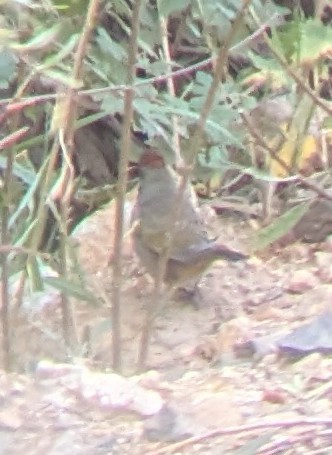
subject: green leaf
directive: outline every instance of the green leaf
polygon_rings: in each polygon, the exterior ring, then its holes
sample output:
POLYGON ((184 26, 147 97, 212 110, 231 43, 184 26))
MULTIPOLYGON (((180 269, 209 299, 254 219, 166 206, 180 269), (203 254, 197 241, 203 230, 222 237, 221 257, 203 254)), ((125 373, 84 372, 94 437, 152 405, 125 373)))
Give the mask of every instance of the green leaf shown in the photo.
POLYGON ((96 41, 102 53, 108 55, 112 55, 117 61, 121 61, 127 58, 127 53, 124 47, 112 39, 111 39, 109 35, 104 28, 99 28, 97 32, 96 41))
POLYGON ((231 132, 228 126, 221 126, 218 122, 208 119, 206 123, 205 131, 206 131, 212 141, 216 143, 230 144, 235 145, 242 148, 242 140, 240 135, 236 136, 231 132))
POLYGON ((14 42, 17 40, 18 40, 17 33, 13 30, 8 29, 0 26, 0 44, 1 48, 5 48, 3 47, 9 48, 12 44, 14 42))
POLYGON ((58 64, 59 63, 72 52, 77 43, 79 38, 79 34, 73 34, 66 43, 62 44, 60 49, 59 52, 45 59, 39 68, 41 70, 47 68, 49 68, 58 64))
POLYGON ((301 30, 302 34, 302 38, 300 47, 299 52, 299 57, 300 63, 311 63, 316 60, 325 58, 328 55, 330 55, 332 47, 331 43, 332 41, 332 31, 331 27, 325 26, 322 24, 320 19, 308 19, 302 26, 301 30))
POLYGON ((16 67, 17 61, 14 55, 7 49, 3 49, 0 53, 0 89, 7 89, 11 80, 15 77, 16 73, 16 67))
POLYGON ((75 122, 75 130, 77 130, 93 123, 103 118, 110 113, 108 111, 104 111, 102 112, 98 112, 81 118, 75 122))
MULTIPOLYGON (((18 163, 15 163, 14 166, 13 171, 14 175, 21 179, 24 183, 30 185, 34 182, 35 176, 36 175, 34 172, 18 163)), ((2 156, 0 156, 0 169, 5 169, 7 165, 7 161, 6 157, 2 156)))
POLYGON ((18 43, 13 43, 11 46, 12 49, 19 52, 25 52, 39 50, 44 48, 54 42, 60 32, 61 28, 60 24, 55 24, 53 27, 44 29, 44 28, 35 36, 31 40, 26 42, 22 44, 18 43))
POLYGON ((44 172, 49 160, 45 160, 43 164, 36 175, 34 179, 29 186, 24 196, 20 200, 18 205, 10 218, 9 223, 9 227, 13 228, 19 216, 23 211, 27 207, 33 202, 33 199, 41 179, 44 177, 44 172))
MULTIPOLYGON (((32 214, 24 225, 18 225, 14 226, 16 227, 15 232, 13 232, 13 237, 14 245, 16 246, 20 246, 28 244, 30 237, 31 239, 31 234, 36 226, 38 221, 36 218, 29 220, 32 218, 32 214)), ((41 253, 36 251, 35 255, 37 256, 41 253)))
MULTIPOLYGON (((101 108, 103 111, 113 115, 117 113, 122 113, 124 109, 124 103, 123 94, 120 92, 114 92, 102 97, 102 101, 101 108)), ((95 98, 100 98, 98 94, 95 98)))
POLYGON ((82 81, 77 80, 73 78, 67 74, 59 70, 55 70, 49 69, 45 71, 44 70, 44 75, 71 88, 77 89, 81 88, 83 84, 82 81))
POLYGON ((88 5, 88 0, 56 0, 54 1, 53 1, 55 8, 63 15, 69 16, 86 14, 87 9, 88 5))
POLYGON ((175 12, 180 11, 186 8, 191 2, 191 0, 159 0, 158 5, 159 12, 161 16, 167 17, 169 15, 175 12))
POLYGON ((233 167, 234 163, 230 162, 227 155, 227 151, 223 147, 219 146, 213 146, 205 153, 199 153, 197 157, 198 163, 205 168, 213 170, 222 170, 229 167, 233 167))
POLYGON ((292 208, 283 214, 269 225, 260 230, 256 236, 254 243, 255 249, 258 250, 263 249, 269 245, 273 243, 284 236, 291 230, 307 211, 310 204, 310 202, 306 202, 296 206, 292 208))
POLYGON ((30 257, 28 261, 27 262, 27 273, 29 277, 29 282, 31 286, 32 291, 40 291, 44 289, 43 282, 43 280, 38 261, 35 257, 30 257))
POLYGON ((322 120, 322 127, 323 129, 327 129, 331 130, 332 128, 332 117, 327 117, 322 120))
POLYGON ((82 289, 81 283, 77 284, 62 278, 54 277, 45 277, 43 282, 54 288, 68 295, 77 299, 96 304, 98 301, 96 297, 93 293, 86 289, 82 289))

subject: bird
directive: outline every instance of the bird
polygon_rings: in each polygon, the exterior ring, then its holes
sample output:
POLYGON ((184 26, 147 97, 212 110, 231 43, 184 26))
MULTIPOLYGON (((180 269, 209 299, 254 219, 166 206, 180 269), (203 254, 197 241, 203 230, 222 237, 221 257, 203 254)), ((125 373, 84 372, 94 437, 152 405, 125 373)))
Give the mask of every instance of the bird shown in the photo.
POLYGON ((139 260, 150 276, 155 279, 157 274, 160 258, 168 252, 164 281, 169 288, 179 288, 194 280, 198 280, 206 270, 215 260, 240 261, 245 259, 249 256, 229 248, 214 239, 210 239, 205 229, 200 213, 197 198, 191 183, 186 184, 181 203, 177 211, 178 216, 173 227, 174 209, 178 202, 180 176, 171 166, 166 164, 164 158, 154 148, 144 150, 139 162, 139 186, 137 200, 133 210, 132 220, 133 226, 132 232, 134 249, 139 260), (170 243, 170 232, 172 232, 172 237, 170 243))

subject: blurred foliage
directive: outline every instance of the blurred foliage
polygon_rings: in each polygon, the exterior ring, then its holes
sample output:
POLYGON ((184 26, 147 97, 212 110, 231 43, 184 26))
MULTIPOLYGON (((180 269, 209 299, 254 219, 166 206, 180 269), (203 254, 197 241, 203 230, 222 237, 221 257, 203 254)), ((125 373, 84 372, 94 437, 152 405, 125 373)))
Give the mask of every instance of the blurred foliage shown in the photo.
MULTIPOLYGON (((56 204, 50 199, 60 179, 62 155, 51 157, 57 116, 64 115, 54 99, 68 87, 79 91, 81 99, 76 127, 75 190, 69 224, 70 228, 86 214, 108 200, 117 177, 117 167, 123 110, 123 94, 127 73, 128 45, 132 2, 128 0, 101 1, 93 36, 83 63, 83 80, 73 79, 73 64, 88 5, 88 0, 2 0, 0 4, 0 113, 1 123, 0 140, 7 137, 21 126, 29 126, 29 134, 16 142, 0 156, 0 183, 3 189, 0 200, 0 208, 9 209, 8 224, 11 245, 45 249, 58 235, 52 228, 62 229, 56 204), (45 227, 38 215, 40 206, 48 206, 48 219, 45 227), (10 159, 14 160, 8 187, 4 187, 4 177, 10 159), (31 244, 33 233, 41 227, 36 245, 31 244), (86 201, 81 196, 85 194, 89 195, 86 201)), ((279 181, 304 169, 306 174, 329 169, 329 117, 293 78, 288 65, 313 91, 315 96, 330 99, 332 27, 322 24, 319 12, 312 18, 298 7, 288 9, 271 0, 253 0, 231 44, 228 66, 222 79, 205 127, 203 144, 198 156, 194 180, 221 187, 227 184, 228 171, 250 175, 254 180, 279 181), (255 128, 287 166, 282 167, 252 135, 242 116, 249 115, 255 128), (306 166, 315 160, 315 167, 306 166), (267 107, 271 100, 275 107, 267 107)), ((184 158, 190 156, 189 139, 196 127, 212 78, 214 56, 227 37, 242 2, 219 0, 145 0, 142 6, 135 87, 132 162, 137 161, 143 148, 149 145, 156 146, 169 163, 175 163, 172 116, 176 116, 178 123, 177 129, 184 158), (161 21, 168 20, 168 37, 171 63, 165 57, 161 21), (175 71, 174 81, 176 96, 170 94, 165 80, 157 77, 175 71)), ((53 280, 53 284, 77 297, 81 285, 77 269, 70 279, 53 280)), ((291 223, 281 220, 279 225, 264 233, 264 246, 287 232, 291 223)), ((21 261, 13 261, 10 273, 14 275, 19 270, 31 277, 31 260, 24 254, 21 261)))
POLYGON ((284 213, 270 224, 259 231, 256 237, 253 247, 256 249, 261 249, 266 247, 285 236, 296 224, 307 211, 310 203, 302 203, 291 208, 284 213))

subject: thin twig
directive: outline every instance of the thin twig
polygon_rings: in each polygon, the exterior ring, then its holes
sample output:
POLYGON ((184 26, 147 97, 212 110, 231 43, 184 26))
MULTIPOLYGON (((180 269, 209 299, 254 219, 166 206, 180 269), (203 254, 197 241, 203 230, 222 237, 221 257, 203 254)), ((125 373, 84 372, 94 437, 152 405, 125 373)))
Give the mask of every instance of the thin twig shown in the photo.
POLYGON ((170 229, 168 233, 167 245, 163 254, 159 260, 158 266, 152 298, 149 306, 141 341, 138 360, 138 370, 143 370, 146 364, 154 320, 156 315, 156 309, 161 307, 165 301, 161 297, 161 291, 164 280, 168 260, 178 217, 180 213, 185 193, 196 158, 200 150, 202 137, 209 113, 213 105, 220 81, 220 77, 227 62, 229 47, 242 22, 244 13, 252 0, 244 0, 242 6, 239 10, 228 35, 225 40, 223 45, 218 54, 216 62, 214 77, 206 97, 195 132, 188 148, 191 152, 188 162, 182 173, 176 199, 177 203, 174 208, 173 213, 170 214, 170 229))
POLYGON ((9 371, 11 368, 12 357, 11 352, 11 333, 9 309, 10 304, 9 293, 9 269, 8 252, 4 246, 9 243, 10 237, 8 225, 10 212, 9 207, 10 190, 11 186, 14 158, 14 153, 12 148, 7 149, 7 156, 2 193, 4 194, 1 212, 1 282, 1 307, 2 337, 2 343, 4 366, 5 370, 9 371))
MULTIPOLYGON (((68 273, 67 254, 67 242, 68 234, 67 230, 68 224, 70 205, 75 188, 74 182, 75 174, 73 164, 75 123, 77 115, 76 89, 69 87, 64 99, 60 95, 57 108, 62 110, 58 126, 58 139, 63 156, 61 173, 57 183, 52 192, 51 199, 59 203, 62 223, 60 235, 60 273, 62 277, 66 278, 68 273)), ((79 83, 83 80, 84 60, 96 21, 99 7, 99 0, 90 0, 85 21, 75 54, 72 75, 73 79, 79 83)), ((67 294, 61 292, 62 312, 62 324, 65 343, 67 348, 72 351, 73 345, 77 343, 77 336, 74 310, 73 305, 67 294)))
POLYGON ((273 428, 280 428, 284 429, 291 428, 298 426, 332 426, 332 419, 306 418, 308 419, 297 419, 282 421, 276 421, 260 423, 256 423, 226 428, 221 428, 210 431, 201 435, 195 436, 174 444, 172 444, 158 450, 154 450, 153 455, 162 455, 176 452, 194 444, 213 438, 220 436, 234 435, 235 434, 256 432, 257 430, 261 430, 273 428))
MULTIPOLYGON (((306 429, 299 434, 295 436, 293 435, 283 436, 283 438, 277 438, 279 439, 266 444, 260 448, 258 454, 261 455, 276 455, 284 452, 288 449, 294 449, 296 445, 302 445, 306 442, 311 442, 317 434, 317 430, 315 432, 315 428, 306 429)), ((322 433, 318 433, 320 435, 322 433)))
POLYGON ((133 114, 133 109, 134 91, 132 86, 134 82, 136 71, 136 62, 138 47, 138 38, 140 22, 139 17, 141 4, 141 0, 136 0, 133 7, 131 23, 131 33, 129 41, 127 84, 128 88, 125 93, 124 100, 124 117, 123 121, 118 172, 118 178, 116 190, 117 193, 115 211, 115 224, 113 261, 113 281, 112 304, 111 316, 112 318, 112 354, 113 368, 120 372, 122 363, 121 354, 121 293, 123 277, 122 274, 122 261, 124 230, 124 207, 126 195, 128 177, 127 172, 131 143, 131 126, 133 114))
MULTIPOLYGON (((68 188, 73 186, 68 184, 72 181, 72 169, 71 164, 74 150, 74 134, 75 130, 74 126, 77 115, 76 89, 70 87, 67 91, 62 110, 61 127, 59 130, 63 130, 64 139, 66 143, 67 154, 67 158, 64 162, 64 168, 63 183, 64 187, 62 196, 64 196, 64 203, 69 204, 72 194, 68 188)), ((86 18, 75 55, 72 78, 80 84, 83 78, 84 60, 96 21, 99 7, 99 0, 90 0, 86 18)))
MULTIPOLYGON (((182 165, 182 159, 180 151, 180 146, 179 125, 178 123, 179 119, 177 115, 173 114, 172 117, 172 133, 173 145, 173 149, 175 153, 177 165, 182 165)), ((160 17, 160 26, 162 38, 162 44, 166 62, 169 69, 171 69, 171 59, 169 46, 168 33, 167 19, 164 17, 160 17)), ((168 78, 167 83, 168 91, 171 97, 176 97, 176 93, 174 83, 174 78, 168 78)))
POLYGON ((4 244, 0 245, 0 253, 7 253, 14 252, 26 255, 26 254, 43 257, 44 259, 48 259, 50 258, 50 254, 32 250, 32 249, 24 247, 25 246, 19 246, 7 244, 4 244))
POLYGON ((18 130, 10 134, 4 138, 0 140, 0 150, 7 149, 5 148, 11 147, 17 143, 19 141, 28 133, 29 129, 29 127, 23 127, 18 130))

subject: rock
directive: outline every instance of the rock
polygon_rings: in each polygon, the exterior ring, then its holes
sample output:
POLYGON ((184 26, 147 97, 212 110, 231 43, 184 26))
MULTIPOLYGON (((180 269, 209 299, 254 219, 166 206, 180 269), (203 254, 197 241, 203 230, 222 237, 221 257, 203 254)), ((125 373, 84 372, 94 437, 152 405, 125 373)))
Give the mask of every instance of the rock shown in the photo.
POLYGON ((311 271, 307 270, 297 270, 293 275, 286 286, 286 291, 293 293, 301 294, 315 287, 319 282, 317 278, 311 271))
POLYGON ((317 274, 320 279, 321 280, 325 282, 331 282, 332 280, 332 257, 331 253, 319 251, 315 253, 315 257, 318 268, 318 270, 317 274))

